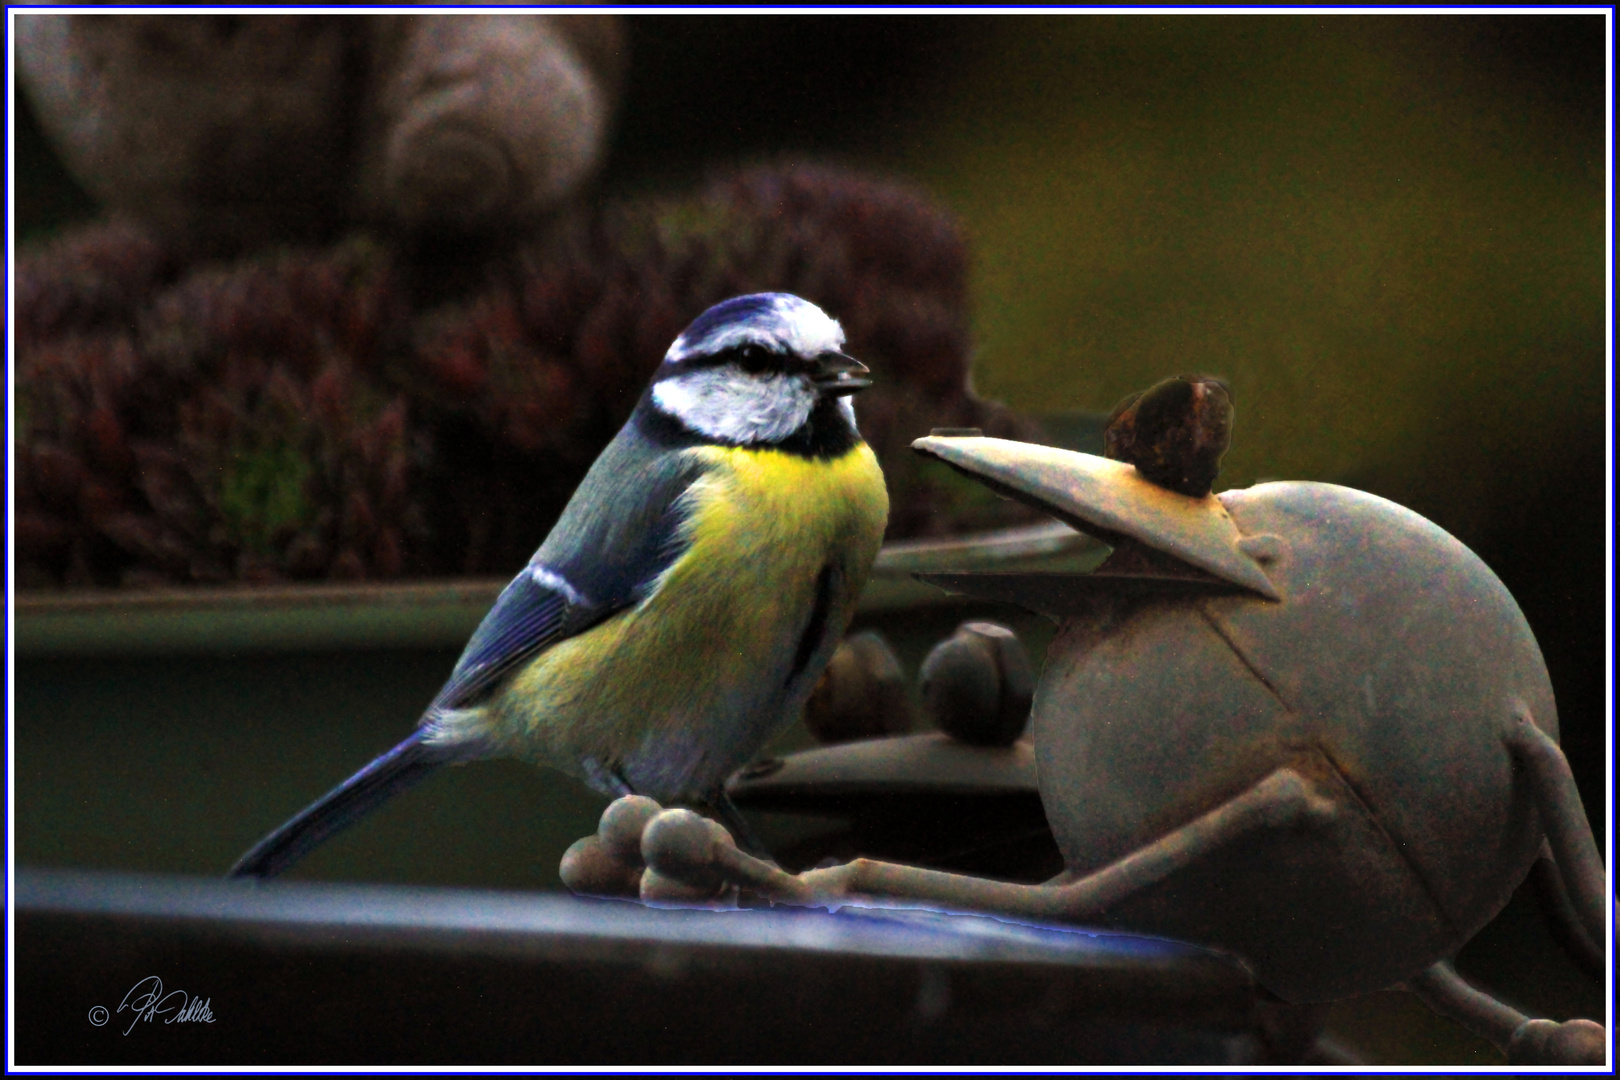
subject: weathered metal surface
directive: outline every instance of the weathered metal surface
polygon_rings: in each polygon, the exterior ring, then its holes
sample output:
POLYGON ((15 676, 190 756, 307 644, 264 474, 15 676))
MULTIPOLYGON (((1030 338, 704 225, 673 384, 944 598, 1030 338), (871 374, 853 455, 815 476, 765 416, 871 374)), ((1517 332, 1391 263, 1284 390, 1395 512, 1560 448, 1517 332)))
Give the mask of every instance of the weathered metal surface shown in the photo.
POLYGON ((1138 852, 1284 765, 1302 769, 1344 806, 1340 831, 1311 838, 1255 837, 1240 850, 1218 852, 1111 908, 1108 921, 1232 948, 1249 959, 1270 988, 1294 1000, 1323 999, 1385 986, 1451 953, 1498 911, 1531 865, 1540 837, 1531 797, 1502 741, 1520 708, 1555 736, 1556 711, 1541 655, 1518 607, 1487 567, 1455 539, 1414 513, 1365 493, 1321 483, 1268 484, 1199 500, 1156 489, 1125 466, 1081 455, 985 440, 923 439, 917 446, 1077 524, 1146 546, 1239 584, 1251 570, 1267 579, 1266 600, 1242 591, 1213 596, 1195 582, 1170 579, 1155 587, 1150 561, 1133 577, 1090 576, 1067 583, 1025 575, 935 575, 932 580, 1065 615, 1036 697, 1033 725, 1043 800, 1070 872, 1082 876, 1138 852))
POLYGON ((1078 529, 1092 532, 1107 543, 1126 536, 1270 599, 1279 598, 1275 588, 1259 564, 1237 545, 1242 536, 1220 500, 1210 494, 1198 499, 1162 488, 1141 477, 1133 465, 1086 454, 1000 439, 929 436, 913 441, 913 448, 953 466, 1005 493, 1033 504, 1078 529))

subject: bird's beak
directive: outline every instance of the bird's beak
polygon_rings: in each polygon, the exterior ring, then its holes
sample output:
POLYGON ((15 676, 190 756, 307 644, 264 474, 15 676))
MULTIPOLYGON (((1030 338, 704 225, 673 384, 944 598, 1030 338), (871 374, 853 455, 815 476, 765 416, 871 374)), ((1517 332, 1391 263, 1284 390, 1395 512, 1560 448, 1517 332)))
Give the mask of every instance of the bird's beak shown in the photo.
POLYGON ((815 367, 811 374, 811 380, 824 395, 837 396, 852 394, 870 386, 872 381, 868 376, 871 370, 859 361, 845 354, 835 352, 823 354, 817 358, 815 367))

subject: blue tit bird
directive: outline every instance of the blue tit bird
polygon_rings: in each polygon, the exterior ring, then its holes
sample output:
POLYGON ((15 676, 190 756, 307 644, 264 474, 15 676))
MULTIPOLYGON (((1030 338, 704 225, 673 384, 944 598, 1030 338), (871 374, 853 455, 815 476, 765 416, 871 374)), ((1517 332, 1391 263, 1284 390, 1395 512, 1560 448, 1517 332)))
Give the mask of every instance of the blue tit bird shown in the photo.
POLYGON ((791 294, 769 293, 736 297, 706 310, 676 338, 624 427, 598 457, 531 561, 502 592, 412 734, 261 841, 236 864, 230 876, 272 877, 349 823, 442 766, 510 756, 559 768, 609 796, 636 795, 706 806, 746 844, 752 836, 724 793, 724 780, 798 717, 850 619, 885 530, 889 500, 877 459, 858 433, 851 396, 870 384, 867 367, 845 354, 842 327, 819 308, 791 294))

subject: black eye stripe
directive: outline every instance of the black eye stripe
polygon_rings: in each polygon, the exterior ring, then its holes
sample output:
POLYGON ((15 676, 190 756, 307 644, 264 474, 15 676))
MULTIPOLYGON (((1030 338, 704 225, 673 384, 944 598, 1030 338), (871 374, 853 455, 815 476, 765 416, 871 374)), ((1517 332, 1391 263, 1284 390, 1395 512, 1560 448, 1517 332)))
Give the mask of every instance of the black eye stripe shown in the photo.
POLYGON ((760 374, 777 365, 773 362, 778 359, 762 347, 755 345, 748 345, 735 350, 737 357, 737 364, 741 369, 750 374, 760 374))
POLYGON ((687 357, 681 363, 689 369, 702 369, 734 364, 742 370, 751 374, 809 369, 813 365, 787 353, 775 351, 756 344, 750 344, 724 349, 716 352, 687 357))

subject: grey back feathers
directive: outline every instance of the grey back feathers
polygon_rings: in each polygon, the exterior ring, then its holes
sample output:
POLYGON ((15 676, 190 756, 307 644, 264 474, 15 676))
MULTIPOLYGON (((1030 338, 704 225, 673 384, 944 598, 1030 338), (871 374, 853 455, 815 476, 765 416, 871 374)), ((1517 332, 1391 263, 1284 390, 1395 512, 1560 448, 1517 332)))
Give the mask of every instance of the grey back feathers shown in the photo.
POLYGON ((474 703, 515 665, 556 640, 572 636, 642 600, 680 553, 676 501, 702 472, 703 464, 687 454, 660 452, 630 423, 608 445, 588 472, 564 512, 527 567, 509 584, 473 635, 447 683, 430 707, 427 719, 435 725, 434 745, 447 744, 450 730, 436 714, 474 703))
POLYGON ((465 725, 474 718, 462 710, 476 704, 516 667, 555 642, 576 635, 645 599, 684 549, 679 532, 682 513, 677 503, 704 470, 704 464, 689 453, 663 451, 645 438, 635 423, 626 425, 593 464, 560 518, 525 570, 508 585, 474 633, 445 686, 423 718, 425 743, 448 757, 466 761, 498 751, 467 732, 465 725))
POLYGON ((641 601, 655 586, 658 578, 681 554, 679 500, 707 467, 690 453, 670 452, 649 441, 635 423, 627 424, 592 465, 571 502, 531 562, 531 576, 538 568, 563 579, 603 617, 641 601))

